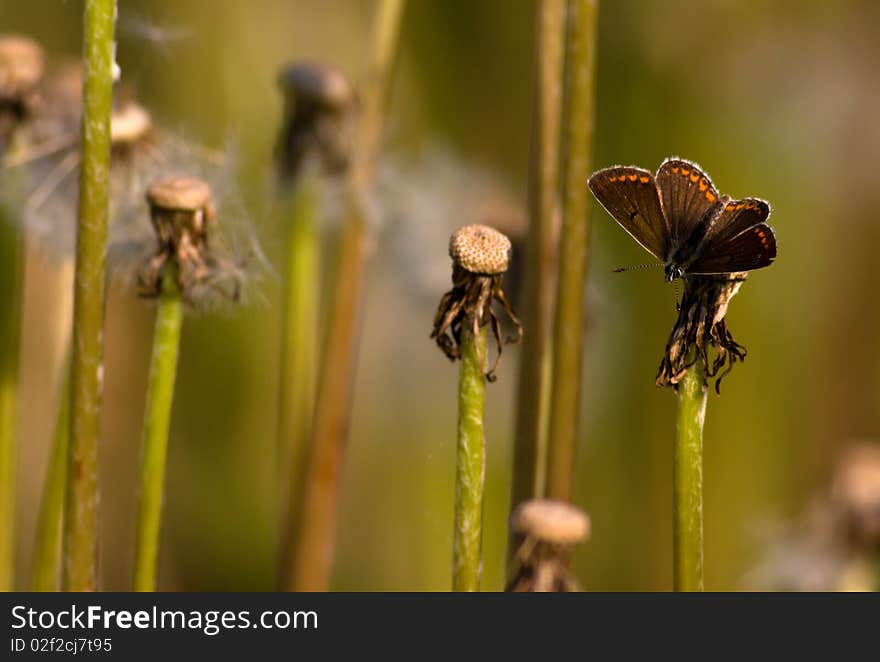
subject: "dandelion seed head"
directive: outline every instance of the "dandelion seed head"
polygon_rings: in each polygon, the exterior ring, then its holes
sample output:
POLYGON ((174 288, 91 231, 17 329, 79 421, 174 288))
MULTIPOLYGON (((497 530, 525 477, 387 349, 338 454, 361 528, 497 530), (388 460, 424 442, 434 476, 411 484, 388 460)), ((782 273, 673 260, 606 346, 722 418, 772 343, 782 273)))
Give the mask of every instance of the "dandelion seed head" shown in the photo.
POLYGON ((590 521, 585 512, 565 502, 548 499, 533 499, 520 504, 511 516, 511 524, 516 532, 535 539, 550 543, 562 545, 572 545, 586 541, 590 533, 590 521))
POLYGON ((509 263, 512 246, 510 240, 502 233, 490 227, 480 224, 475 224, 461 227, 451 235, 449 245, 449 253, 455 264, 472 273, 492 275, 504 273, 507 269, 509 263))
POLYGON ((840 520, 846 534, 853 543, 880 548, 880 444, 863 442, 849 446, 843 454, 837 467, 831 489, 830 497, 832 505, 840 520))
POLYGON ((148 203, 152 206, 167 210, 197 211, 210 205, 211 199, 211 191, 209 185, 205 182, 192 177, 173 177, 155 181, 148 189, 146 195, 148 203))
POLYGON ((115 145, 134 144, 146 137, 153 128, 152 118, 147 110, 134 101, 128 101, 114 108, 111 115, 111 142, 115 145))
POLYGON ((43 50, 38 43, 28 37, 17 35, 0 35, 0 103, 7 103, 11 101, 21 102, 33 93, 43 75, 44 67, 44 57, 43 50))

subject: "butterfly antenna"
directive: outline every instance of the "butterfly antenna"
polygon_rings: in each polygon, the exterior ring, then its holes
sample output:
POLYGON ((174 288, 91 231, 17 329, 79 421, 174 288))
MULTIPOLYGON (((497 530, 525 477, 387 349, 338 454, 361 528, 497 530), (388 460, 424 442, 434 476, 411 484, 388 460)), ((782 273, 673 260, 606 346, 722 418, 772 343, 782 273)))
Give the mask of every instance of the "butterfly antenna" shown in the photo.
POLYGON ((676 311, 679 312, 681 308, 680 303, 680 291, 679 280, 677 279, 673 282, 674 286, 675 300, 676 311))
POLYGON ((652 268, 663 267, 663 265, 659 263, 650 263, 646 264, 636 265, 630 266, 618 267, 613 269, 613 273, 620 273, 630 271, 638 270, 648 268, 652 268))

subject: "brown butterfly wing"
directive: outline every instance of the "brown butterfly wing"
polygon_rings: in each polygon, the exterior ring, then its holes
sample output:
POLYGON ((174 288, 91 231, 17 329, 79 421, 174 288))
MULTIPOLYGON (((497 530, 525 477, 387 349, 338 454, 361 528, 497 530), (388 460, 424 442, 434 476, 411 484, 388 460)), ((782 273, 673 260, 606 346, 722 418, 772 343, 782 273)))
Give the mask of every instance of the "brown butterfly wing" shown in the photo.
POLYGON ((669 225, 673 251, 681 246, 689 239, 701 222, 706 222, 709 212, 719 208, 719 194, 709 177, 695 164, 685 160, 672 158, 665 161, 658 170, 656 178, 664 213, 669 225))
POLYGON ((714 274, 746 271, 750 271, 768 266, 772 263, 777 254, 776 238, 772 228, 767 224, 762 222, 745 229, 733 236, 719 241, 706 249, 687 269, 688 274, 714 274))
POLYGON ((653 174, 646 170, 634 167, 615 166, 594 173, 589 180, 589 188, 600 203, 623 228, 644 248, 661 261, 665 261, 669 248, 668 244, 669 230, 662 208, 657 188, 653 174))

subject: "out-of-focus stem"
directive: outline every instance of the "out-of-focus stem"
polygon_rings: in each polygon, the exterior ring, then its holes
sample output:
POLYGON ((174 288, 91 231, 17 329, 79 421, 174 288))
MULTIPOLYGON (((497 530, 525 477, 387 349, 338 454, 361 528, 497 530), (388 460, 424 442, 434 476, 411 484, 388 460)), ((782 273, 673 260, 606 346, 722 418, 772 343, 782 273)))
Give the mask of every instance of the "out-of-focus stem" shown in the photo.
POLYGON ((22 316, 23 267, 23 236, 11 217, 12 211, 0 204, 0 285, 2 292, 0 299, 0 591, 14 590, 14 579, 16 539, 15 508, 18 447, 18 414, 19 358, 22 316))
POLYGON ((559 246, 559 267, 553 347, 553 381, 548 440, 548 458, 547 497, 570 502, 579 428, 585 296, 589 241, 589 201, 586 183, 590 170, 594 116, 594 88, 597 14, 597 0, 568 0, 566 16, 565 77, 562 128, 562 233, 559 246))
POLYGON ((71 415, 68 466, 68 491, 64 524, 64 588, 73 591, 88 591, 97 589, 98 520, 98 449, 103 379, 103 334, 105 299, 106 246, 109 209, 110 123, 112 100, 116 0, 86 0, 84 12, 84 100, 74 293, 74 322, 71 379, 71 415))
POLYGON ((283 520, 280 575, 282 588, 289 584, 292 563, 295 520, 301 489, 314 400, 314 367, 316 363, 320 245, 317 228, 317 181, 308 174, 298 181, 287 202, 288 216, 286 241, 279 387, 278 442, 281 475, 283 520))
POLYGON ((70 360, 68 355, 64 360, 62 371, 63 378, 59 394, 58 407, 54 436, 40 504, 32 562, 30 589, 34 591, 57 591, 59 582, 61 553, 61 538, 67 477, 67 460, 69 439, 70 407, 69 369, 70 360))
POLYGON ((309 455, 308 469, 301 501, 293 571, 288 589, 317 591, 327 590, 332 566, 343 454, 348 431, 352 392, 365 286, 364 281, 369 252, 370 234, 366 198, 383 129, 386 104, 404 0, 380 0, 374 20, 369 72, 363 91, 363 101, 347 191, 347 219, 341 233, 336 272, 332 280, 333 292, 322 364, 320 369, 309 455))
POLYGON ((458 430, 457 443, 453 544, 453 578, 452 585, 454 591, 479 591, 481 574, 482 525, 486 458, 484 426, 485 376, 486 371, 487 333, 484 326, 475 336, 467 330, 462 333, 458 399, 458 430))
POLYGON ((678 407, 676 433, 674 445, 674 590, 679 591, 703 591, 703 481, 702 477, 703 455, 702 439, 707 399, 707 390, 704 385, 704 368, 699 359, 687 372, 678 385, 678 407))
MULTIPOLYGON (((565 0, 541 0, 538 6, 537 24, 537 78, 534 99, 529 181, 529 224, 526 259, 523 325, 527 330, 522 343, 519 375, 511 505, 512 513, 521 502, 543 494, 551 370, 550 344, 552 329, 557 237, 555 216, 558 200, 558 173, 560 110, 562 91, 562 45, 565 9, 565 0)), ((511 557, 518 545, 512 534, 507 556, 511 557)))
POLYGON ((145 414, 140 483, 140 495, 136 539, 133 587, 134 591, 155 591, 156 585, 157 565, 168 441, 183 314, 182 298, 176 282, 176 269, 167 268, 163 275, 162 292, 158 300, 145 414))

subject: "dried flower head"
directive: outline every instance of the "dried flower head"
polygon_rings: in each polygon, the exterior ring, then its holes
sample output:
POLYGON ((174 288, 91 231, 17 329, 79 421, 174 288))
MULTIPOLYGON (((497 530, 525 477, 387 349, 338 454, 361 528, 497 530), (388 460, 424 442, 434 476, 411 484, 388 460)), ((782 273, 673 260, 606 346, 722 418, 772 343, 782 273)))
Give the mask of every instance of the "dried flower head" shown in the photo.
POLYGON ((706 379, 716 377, 715 388, 719 392, 721 379, 729 373, 736 361, 744 361, 747 349, 734 340, 727 326, 725 318, 730 300, 737 292, 747 276, 746 271, 731 274, 688 276, 684 278, 684 294, 679 309, 678 318, 671 332, 656 380, 658 386, 676 386, 689 368, 700 360, 705 366, 706 379), (709 347, 715 347, 716 357, 710 362, 709 347))
POLYGON ((26 37, 15 35, 0 35, 0 155, 5 151, 5 147, 13 130, 32 112, 38 97, 38 85, 43 75, 44 59, 42 48, 34 41, 26 37))
POLYGON ((338 70, 327 65, 300 62, 283 67, 277 81, 284 96, 284 120, 276 149, 279 177, 283 183, 288 183, 308 168, 316 167, 325 173, 337 175, 345 171, 349 162, 354 114, 357 104, 354 88, 346 76, 338 70))
POLYGON ((476 336, 481 327, 491 323, 498 351, 494 366, 486 375, 487 381, 495 381, 495 374, 504 344, 517 343, 522 337, 522 327, 502 289, 502 277, 508 266, 511 248, 510 240, 501 233, 485 225, 469 225, 456 230, 450 238, 449 253, 453 261, 453 289, 443 295, 434 320, 434 327, 431 335, 449 359, 453 361, 461 357, 460 348, 462 331, 467 330, 476 336), (516 328, 516 335, 502 340, 500 319, 493 310, 493 304, 497 301, 516 328))
POLYGON ((217 224, 210 188, 204 181, 190 177, 173 177, 153 182, 146 194, 152 224, 158 244, 152 257, 143 264, 140 273, 141 296, 156 297, 162 292, 162 274, 169 266, 176 270, 177 284, 186 302, 196 304, 206 290, 232 300, 238 300, 240 284, 237 270, 213 252, 209 240, 217 224))
POLYGON ((534 499, 523 503, 515 510, 511 518, 512 530, 523 538, 514 558, 515 568, 507 587, 507 591, 532 592, 564 592, 579 591, 580 587, 571 574, 570 564, 574 546, 588 539, 590 532, 590 521, 586 513, 566 502, 544 499, 534 499))

